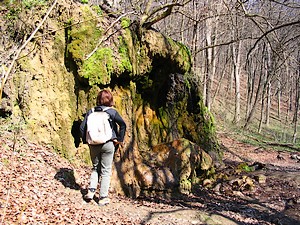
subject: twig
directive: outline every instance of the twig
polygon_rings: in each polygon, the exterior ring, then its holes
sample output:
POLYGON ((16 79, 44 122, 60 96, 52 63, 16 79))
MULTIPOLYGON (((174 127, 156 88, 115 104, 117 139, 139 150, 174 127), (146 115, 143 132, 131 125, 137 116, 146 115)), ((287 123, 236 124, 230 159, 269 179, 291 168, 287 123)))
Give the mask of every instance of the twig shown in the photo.
POLYGON ((34 36, 36 33, 40 28, 48 17, 51 12, 56 4, 57 2, 57 0, 54 1, 54 2, 48 10, 42 21, 40 22, 36 28, 32 33, 30 36, 21 47, 17 50, 16 54, 13 59, 10 65, 4 75, 1 79, 0 90, 0 105, 2 100, 2 95, 4 87, 4 83, 5 84, 12 69, 16 61, 21 53, 21 52, 31 40, 34 36))
MULTIPOLYGON (((104 32, 104 34, 108 32, 119 20, 125 16, 129 15, 127 14, 131 14, 134 12, 132 11, 127 13, 126 13, 118 17, 104 32)), ((106 37, 102 37, 99 42, 98 42, 96 46, 92 52, 86 56, 85 60, 89 59, 98 49, 100 45, 101 45, 105 38, 106 37)))

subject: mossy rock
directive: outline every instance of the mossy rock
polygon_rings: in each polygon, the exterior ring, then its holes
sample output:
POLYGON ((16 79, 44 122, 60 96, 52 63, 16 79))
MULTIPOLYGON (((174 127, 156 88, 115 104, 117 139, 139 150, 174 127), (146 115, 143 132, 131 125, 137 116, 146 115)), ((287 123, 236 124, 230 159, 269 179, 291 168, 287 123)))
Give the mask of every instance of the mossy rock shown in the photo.
MULTIPOLYGON (((135 172, 142 190, 148 190, 152 189, 161 190, 166 190, 173 189, 174 193, 178 192, 183 194, 187 194, 191 192, 195 181, 200 182, 196 178, 197 170, 203 170, 203 173, 213 167, 213 163, 211 157, 200 148, 200 147, 186 139, 179 139, 172 142, 160 144, 153 147, 148 153, 148 157, 143 157, 141 162, 138 165, 135 172)), ((205 179, 205 176, 200 179, 205 179)))

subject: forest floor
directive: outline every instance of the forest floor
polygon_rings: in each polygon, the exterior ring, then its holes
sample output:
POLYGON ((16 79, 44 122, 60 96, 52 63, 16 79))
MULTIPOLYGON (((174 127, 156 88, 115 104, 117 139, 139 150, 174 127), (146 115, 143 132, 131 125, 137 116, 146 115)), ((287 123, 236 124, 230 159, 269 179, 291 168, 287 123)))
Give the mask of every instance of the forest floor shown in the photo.
POLYGON ((300 225, 300 171, 299 152, 281 152, 263 149, 244 144, 224 135, 220 136, 220 140, 225 149, 223 170, 229 169, 242 162, 259 163, 263 166, 246 176, 252 176, 262 173, 266 178, 265 182, 256 182, 253 190, 218 191, 200 187, 192 194, 173 199, 145 198, 132 199, 111 194, 111 204, 99 208, 95 201, 87 202, 82 199, 85 192, 89 177, 89 167, 75 166, 54 152, 50 148, 30 143, 21 138, 15 144, 9 137, 10 133, 3 132, 0 136, 0 216, 0 224, 117 224, 165 225, 178 224, 182 225, 193 224, 209 224, 240 225, 244 224, 269 225, 300 225))

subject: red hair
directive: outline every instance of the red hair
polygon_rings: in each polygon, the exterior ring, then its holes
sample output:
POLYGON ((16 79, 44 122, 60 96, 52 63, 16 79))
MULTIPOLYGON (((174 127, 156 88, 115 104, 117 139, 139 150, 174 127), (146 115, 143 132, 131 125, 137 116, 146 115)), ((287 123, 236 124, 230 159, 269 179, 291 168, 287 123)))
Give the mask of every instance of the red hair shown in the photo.
POLYGON ((109 107, 114 105, 113 97, 111 92, 108 90, 103 90, 101 91, 100 91, 97 97, 97 105, 102 105, 107 106, 109 107))

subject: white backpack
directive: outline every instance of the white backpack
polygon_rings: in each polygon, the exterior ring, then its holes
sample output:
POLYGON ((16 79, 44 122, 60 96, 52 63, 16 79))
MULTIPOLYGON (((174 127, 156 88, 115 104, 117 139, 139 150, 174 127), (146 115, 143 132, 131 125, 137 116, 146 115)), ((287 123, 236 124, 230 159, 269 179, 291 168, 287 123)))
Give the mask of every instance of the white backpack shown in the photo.
POLYGON ((109 119, 110 119, 110 115, 106 112, 105 111, 110 107, 106 108, 101 111, 95 111, 94 107, 93 109, 92 107, 92 113, 88 116, 87 121, 87 126, 86 139, 88 144, 93 145, 103 144, 112 139, 112 128, 109 119))

